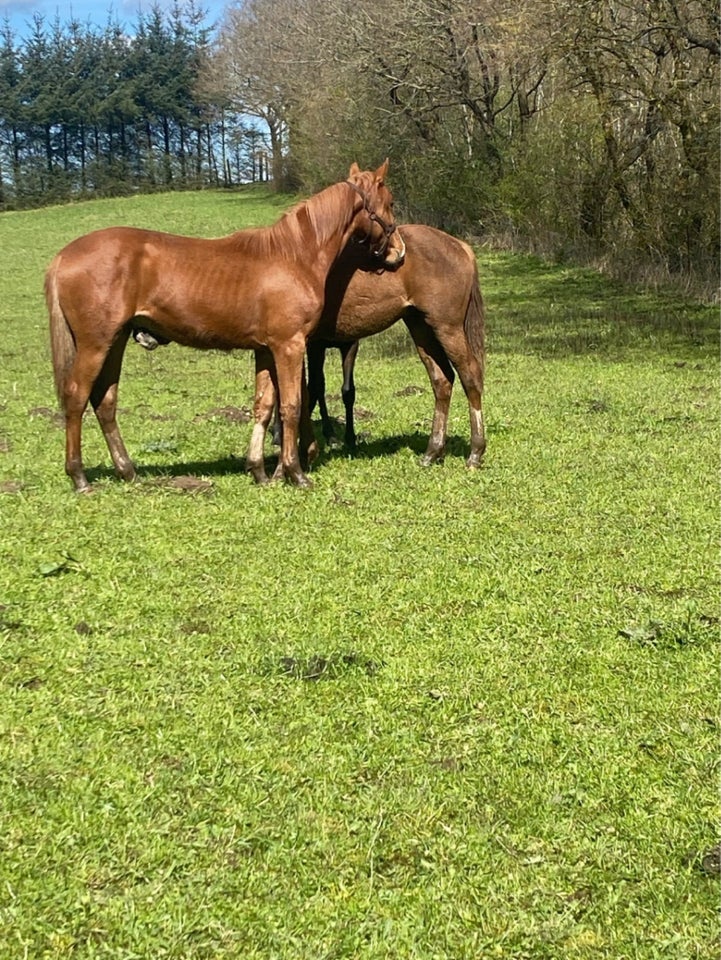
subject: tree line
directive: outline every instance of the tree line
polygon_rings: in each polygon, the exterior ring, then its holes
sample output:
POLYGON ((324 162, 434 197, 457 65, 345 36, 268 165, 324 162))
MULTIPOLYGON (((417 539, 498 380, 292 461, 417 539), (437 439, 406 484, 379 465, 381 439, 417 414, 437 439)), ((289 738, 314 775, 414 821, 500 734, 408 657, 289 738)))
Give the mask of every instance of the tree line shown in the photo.
POLYGON ((390 153, 393 188, 407 218, 532 246, 557 256, 585 256, 650 267, 665 274, 694 274, 718 279, 719 215, 719 9, 715 0, 396 0, 391 4, 378 0, 248 0, 229 9, 205 74, 210 86, 237 109, 263 118, 270 131, 274 177, 277 184, 310 189, 341 175, 349 158, 372 163, 390 153))
POLYGON ((139 15, 130 31, 111 18, 104 28, 56 18, 51 24, 36 14, 25 37, 18 39, 6 19, 0 31, 0 209, 32 206, 90 195, 121 194, 137 190, 171 189, 231 184, 268 177, 264 134, 247 119, 202 95, 199 79, 211 50, 211 37, 204 13, 191 0, 164 13, 158 5, 139 15))
POLYGON ((581 257, 717 281, 719 239, 719 87, 720 19, 716 0, 397 0, 391 5, 375 0, 234 0, 213 32, 193 0, 179 0, 167 13, 155 6, 126 31, 110 19, 103 29, 35 18, 30 33, 20 41, 6 23, 0 34, 0 208, 34 205, 83 195, 223 185, 268 178, 276 189, 311 191, 343 176, 351 159, 370 166, 391 157, 392 183, 402 217, 563 257, 581 257))

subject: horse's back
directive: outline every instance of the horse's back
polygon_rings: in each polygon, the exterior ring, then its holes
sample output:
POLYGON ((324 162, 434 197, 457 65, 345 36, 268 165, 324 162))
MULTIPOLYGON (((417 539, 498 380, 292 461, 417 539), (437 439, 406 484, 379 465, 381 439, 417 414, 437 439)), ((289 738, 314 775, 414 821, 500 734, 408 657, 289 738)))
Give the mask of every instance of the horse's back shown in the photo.
POLYGON ((156 252, 168 256, 174 254, 181 257, 195 256, 218 241, 211 241, 167 233, 148 229, 124 226, 114 226, 90 232, 75 239, 65 246, 58 255, 66 269, 70 269, 76 264, 93 260, 97 264, 110 263, 116 267, 149 252, 156 252))
POLYGON ((120 226, 114 226, 96 230, 80 236, 71 241, 57 254, 65 260, 96 254, 110 248, 136 247, 140 245, 155 232, 139 228, 120 226))
POLYGON ((467 284, 471 283, 475 275, 476 265, 475 256, 471 247, 463 241, 437 228, 420 224, 410 224, 402 228, 402 235, 406 244, 406 262, 401 269, 408 291, 418 296, 418 290, 443 288, 448 295, 449 288, 462 288, 467 292, 467 284))

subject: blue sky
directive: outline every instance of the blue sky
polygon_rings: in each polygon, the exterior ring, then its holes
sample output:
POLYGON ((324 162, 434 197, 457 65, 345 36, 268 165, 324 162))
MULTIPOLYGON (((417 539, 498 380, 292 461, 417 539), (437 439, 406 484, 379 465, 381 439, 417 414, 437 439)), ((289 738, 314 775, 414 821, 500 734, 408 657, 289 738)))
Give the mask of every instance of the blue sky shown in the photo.
MULTIPOLYGON (((130 27, 136 22, 138 11, 150 9, 153 0, 101 0, 97 2, 90 0, 0 0, 0 23, 7 17, 16 35, 21 37, 28 32, 28 25, 36 13, 43 14, 48 24, 58 15, 62 24, 67 22, 72 18, 101 27, 107 23, 109 12, 113 13, 113 18, 130 27)), ((209 26, 221 20, 225 7, 231 0, 196 0, 196 6, 207 11, 206 21, 209 26)), ((158 0, 158 4, 162 9, 171 6, 173 0, 158 0)))

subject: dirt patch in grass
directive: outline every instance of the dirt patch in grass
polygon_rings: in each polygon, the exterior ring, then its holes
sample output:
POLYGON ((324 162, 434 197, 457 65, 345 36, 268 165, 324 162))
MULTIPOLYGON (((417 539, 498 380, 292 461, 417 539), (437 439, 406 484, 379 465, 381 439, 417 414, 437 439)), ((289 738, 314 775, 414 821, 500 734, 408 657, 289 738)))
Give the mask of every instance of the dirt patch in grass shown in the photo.
POLYGON ((313 655, 306 657, 284 656, 278 662, 281 673, 290 677, 307 681, 317 681, 323 679, 336 679, 348 672, 359 668, 369 676, 375 675, 382 668, 382 663, 366 657, 356 652, 334 653, 326 655, 313 655))
POLYGON ((360 421, 365 421, 369 420, 374 419, 376 415, 374 412, 362 407, 356 407, 354 411, 354 416, 355 420, 360 421))
POLYGON ((252 411, 247 408, 241 408, 229 405, 222 407, 216 407, 205 413, 196 415, 193 422, 205 421, 215 419, 223 419, 230 423, 247 423, 251 421, 253 417, 252 411))
POLYGON ((65 423, 65 417, 61 412, 53 410, 45 406, 36 406, 27 411, 29 416, 33 418, 39 417, 46 420, 56 427, 63 427, 65 423))
POLYGON ((24 484, 19 481, 9 480, 0 482, 0 493, 15 494, 20 492, 24 488, 24 484))
POLYGON ((698 864, 701 871, 708 876, 716 876, 721 875, 721 842, 704 853, 701 857, 698 864))
POLYGON ((191 475, 181 475, 173 477, 160 477, 152 482, 156 486, 177 490, 185 493, 196 494, 211 494, 213 491, 213 485, 211 481, 202 479, 191 475))

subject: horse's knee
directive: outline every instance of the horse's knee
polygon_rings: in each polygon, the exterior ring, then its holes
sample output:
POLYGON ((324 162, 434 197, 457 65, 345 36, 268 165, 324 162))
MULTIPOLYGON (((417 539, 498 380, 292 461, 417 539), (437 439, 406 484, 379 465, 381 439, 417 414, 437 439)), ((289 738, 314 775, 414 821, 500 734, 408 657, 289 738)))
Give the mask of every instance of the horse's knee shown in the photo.
POLYGON ((294 401, 289 401, 280 403, 280 414, 283 427, 287 425, 293 426, 297 426, 300 421, 301 407, 300 402, 294 401))

